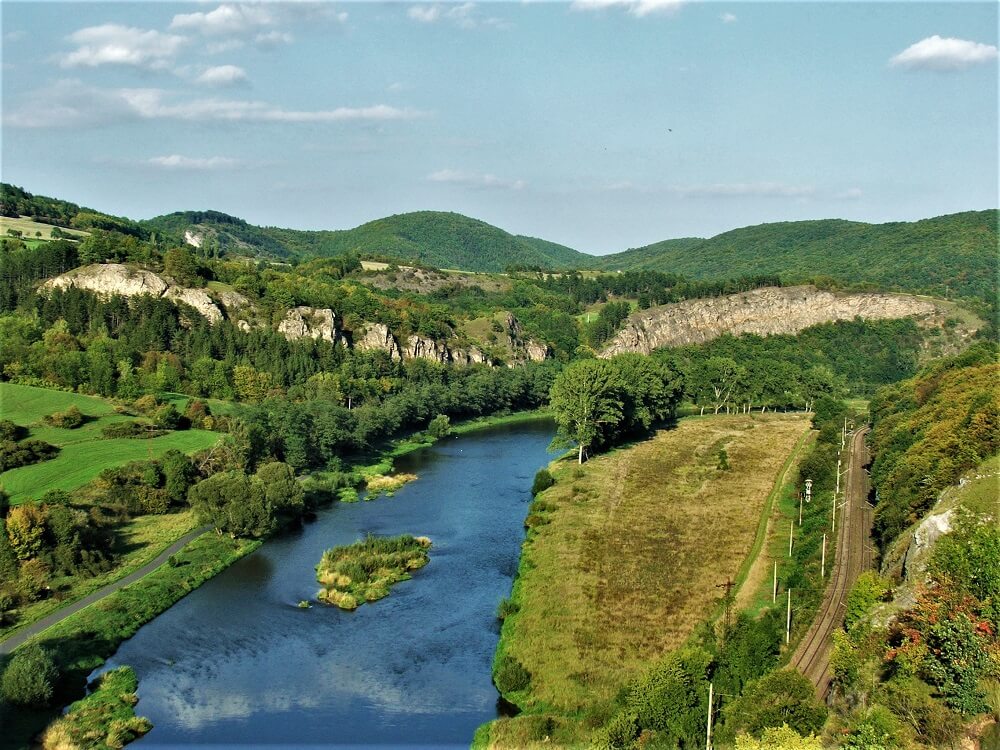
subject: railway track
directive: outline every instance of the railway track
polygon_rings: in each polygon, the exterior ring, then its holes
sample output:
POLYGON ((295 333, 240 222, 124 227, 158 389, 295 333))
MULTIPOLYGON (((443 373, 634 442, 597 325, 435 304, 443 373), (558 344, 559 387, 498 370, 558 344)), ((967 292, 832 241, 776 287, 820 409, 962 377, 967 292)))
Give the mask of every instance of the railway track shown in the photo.
POLYGON ((824 699, 828 691, 831 679, 829 668, 832 633, 842 624, 846 609, 846 595, 862 571, 872 567, 874 555, 871 539, 872 507, 867 503, 868 479, 864 466, 867 462, 867 449, 864 439, 868 431, 867 427, 854 434, 851 440, 843 505, 838 508, 836 554, 830 583, 827 587, 822 604, 812 624, 793 655, 790 664, 814 684, 818 697, 824 699))

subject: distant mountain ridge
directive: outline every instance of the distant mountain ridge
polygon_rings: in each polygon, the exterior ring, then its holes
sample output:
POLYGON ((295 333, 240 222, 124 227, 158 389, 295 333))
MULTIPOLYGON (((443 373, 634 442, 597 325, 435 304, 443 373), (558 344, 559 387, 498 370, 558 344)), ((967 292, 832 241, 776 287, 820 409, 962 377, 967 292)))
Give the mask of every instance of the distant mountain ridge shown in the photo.
POLYGON ((348 253, 389 258, 437 267, 486 272, 501 272, 511 266, 557 270, 589 266, 593 257, 559 244, 540 239, 513 235, 490 224, 455 213, 426 211, 395 215, 375 220, 350 230, 314 231, 255 226, 235 217, 213 211, 197 212, 173 212, 141 223, 148 229, 186 237, 188 242, 217 241, 223 249, 252 253, 254 249, 279 258, 298 256, 330 256, 348 253))

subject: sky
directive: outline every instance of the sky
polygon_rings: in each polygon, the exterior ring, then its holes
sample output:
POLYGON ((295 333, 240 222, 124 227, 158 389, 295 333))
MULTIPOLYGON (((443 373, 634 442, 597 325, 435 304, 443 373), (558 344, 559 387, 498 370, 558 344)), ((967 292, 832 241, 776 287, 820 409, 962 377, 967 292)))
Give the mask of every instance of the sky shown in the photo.
POLYGON ((685 2, 677 0, 579 0, 572 2, 406 3, 2 2, 2 27, 2 179, 29 190, 135 219, 181 210, 220 210, 258 224, 307 229, 345 229, 384 216, 418 210, 454 211, 599 255, 674 237, 704 236, 763 222, 831 218, 886 222, 998 207, 998 5, 994 3, 685 2))

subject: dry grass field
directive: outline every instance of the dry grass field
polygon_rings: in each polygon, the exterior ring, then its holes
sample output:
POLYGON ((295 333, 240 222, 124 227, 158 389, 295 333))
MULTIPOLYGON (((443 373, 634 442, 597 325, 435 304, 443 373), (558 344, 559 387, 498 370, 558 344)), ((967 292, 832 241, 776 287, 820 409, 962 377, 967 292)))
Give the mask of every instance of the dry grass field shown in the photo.
POLYGON ((766 414, 683 418, 676 429, 659 432, 653 439, 596 458, 581 467, 564 460, 553 465, 556 484, 539 497, 555 509, 538 514, 549 522, 536 526, 525 547, 513 598, 521 608, 504 623, 501 651, 517 658, 531 672, 531 686, 521 706, 575 713, 607 702, 657 656, 681 643, 717 606, 722 592, 717 585, 735 577, 753 545, 765 501, 791 452, 810 426, 807 416, 766 414), (730 469, 719 469, 719 450, 727 451, 730 469))

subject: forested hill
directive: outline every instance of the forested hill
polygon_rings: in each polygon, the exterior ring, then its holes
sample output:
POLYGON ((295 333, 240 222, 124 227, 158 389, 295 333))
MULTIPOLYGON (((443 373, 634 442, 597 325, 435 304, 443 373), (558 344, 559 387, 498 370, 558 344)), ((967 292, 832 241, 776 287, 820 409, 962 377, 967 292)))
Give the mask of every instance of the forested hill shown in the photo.
POLYGON ((705 240, 672 240, 599 258, 596 266, 608 270, 648 269, 675 273, 697 279, 711 279, 760 274, 779 274, 788 282, 824 275, 848 283, 869 283, 880 288, 923 292, 944 296, 975 297, 988 301, 995 300, 998 265, 997 209, 954 214, 919 221, 873 224, 836 220, 771 223, 737 229, 705 240))
POLYGON ((154 218, 142 223, 150 229, 182 237, 187 233, 198 241, 218 244, 221 249, 281 257, 331 256, 347 253, 405 261, 442 268, 454 268, 471 271, 500 272, 511 266, 526 268, 564 269, 589 265, 594 258, 564 246, 534 238, 515 236, 484 222, 455 213, 426 211, 396 215, 373 221, 350 230, 330 231, 308 231, 254 226, 240 219, 212 211, 199 212, 180 212, 154 218))

